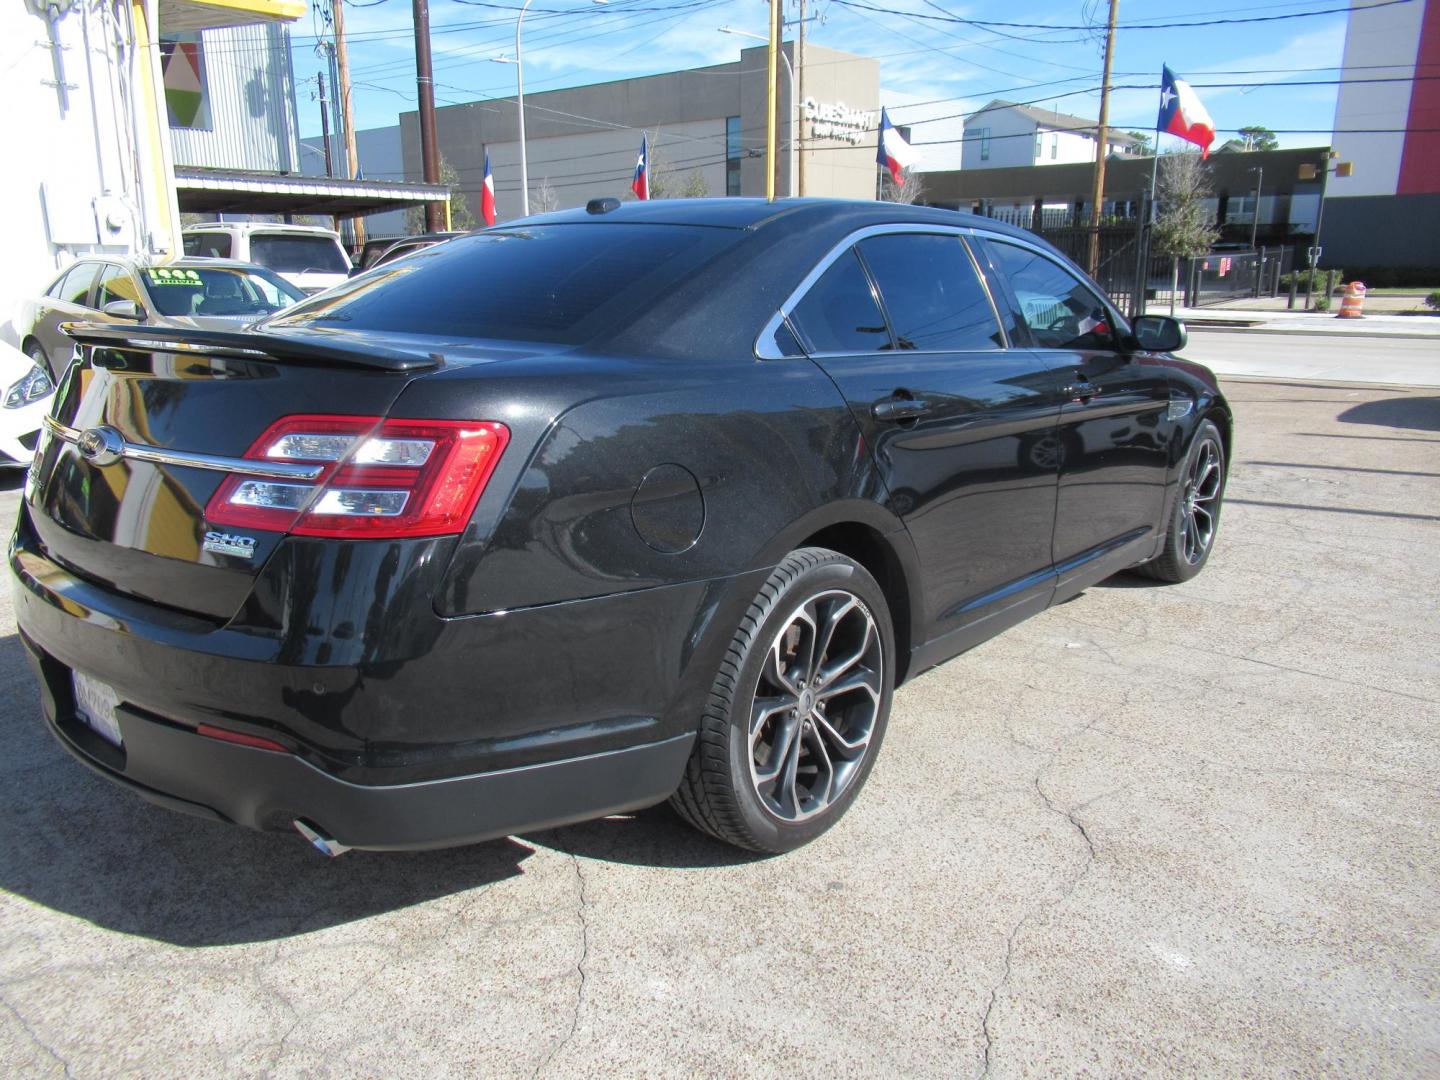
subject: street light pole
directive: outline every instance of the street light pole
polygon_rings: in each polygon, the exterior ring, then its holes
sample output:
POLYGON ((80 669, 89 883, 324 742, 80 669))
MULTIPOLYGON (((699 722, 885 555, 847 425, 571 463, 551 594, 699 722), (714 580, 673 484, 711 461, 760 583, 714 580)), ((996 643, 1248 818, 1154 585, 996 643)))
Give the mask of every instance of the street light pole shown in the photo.
MULTIPOLYGON (((799 194, 799 173, 797 169, 798 147, 801 118, 795 70, 788 56, 782 48, 779 55, 785 65, 791 100, 790 121, 792 128, 787 154, 789 165, 789 194, 792 198, 799 194)), ((768 39, 761 35, 727 26, 718 27, 718 32, 764 41, 768 39)))
POLYGON ((528 185, 528 165, 526 144, 523 79, 523 62, 521 38, 523 21, 532 0, 525 0, 517 18, 515 34, 515 58, 517 73, 517 93, 516 98, 517 108, 521 187, 522 216, 529 216, 528 185))
POLYGON ((1263 166, 1257 166, 1250 169, 1258 175, 1255 191, 1255 203, 1252 215, 1252 223, 1250 239, 1250 248, 1256 251, 1257 236, 1261 194, 1263 186, 1263 166))

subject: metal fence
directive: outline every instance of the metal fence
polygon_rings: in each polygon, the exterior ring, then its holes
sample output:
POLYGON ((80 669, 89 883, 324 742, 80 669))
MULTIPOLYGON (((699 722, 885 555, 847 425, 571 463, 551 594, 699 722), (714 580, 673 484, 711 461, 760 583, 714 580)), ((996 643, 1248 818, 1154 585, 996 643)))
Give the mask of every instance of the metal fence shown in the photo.
POLYGON ((1087 266, 1092 238, 1098 234, 1098 262, 1094 277, 1118 307, 1132 316, 1142 311, 1138 272, 1141 259, 1140 245, 1145 237, 1136 219, 1107 219, 1096 228, 1084 220, 1077 221, 1069 210, 1044 210, 1037 212, 1022 210, 990 213, 991 218, 1035 232, 1081 266, 1087 266))

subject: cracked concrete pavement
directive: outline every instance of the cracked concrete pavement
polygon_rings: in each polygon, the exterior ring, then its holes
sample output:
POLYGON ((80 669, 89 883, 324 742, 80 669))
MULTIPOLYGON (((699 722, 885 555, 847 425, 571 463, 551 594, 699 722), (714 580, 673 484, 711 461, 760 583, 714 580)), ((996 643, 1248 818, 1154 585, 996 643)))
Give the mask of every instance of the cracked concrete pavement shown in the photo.
MULTIPOLYGON (((1239 441, 1218 550, 1200 579, 1174 588, 1118 577, 901 689, 878 767, 850 816, 813 846, 783 858, 752 860, 692 834, 665 809, 455 851, 320 859, 297 837, 249 833, 155 810, 69 761, 42 730, 7 600, 0 601, 0 701, 6 738, 0 783, 0 1073, 13 1076, 697 1075, 1138 1076, 1440 1076, 1440 566, 1440 397, 1432 390, 1231 381, 1239 441)), ((0 502, 7 520, 18 498, 11 483, 0 502)))

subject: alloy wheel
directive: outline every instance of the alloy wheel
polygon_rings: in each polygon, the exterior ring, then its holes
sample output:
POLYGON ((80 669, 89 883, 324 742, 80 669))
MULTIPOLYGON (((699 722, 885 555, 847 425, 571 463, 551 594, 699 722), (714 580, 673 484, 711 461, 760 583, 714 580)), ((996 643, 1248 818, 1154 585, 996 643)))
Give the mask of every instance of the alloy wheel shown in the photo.
POLYGON ((860 771, 880 713, 883 687, 883 648, 872 612, 856 595, 843 590, 829 590, 808 599, 789 615, 769 645, 753 697, 749 727, 750 775, 756 792, 767 811, 784 822, 800 822, 822 812, 842 795, 860 771))
POLYGON ((1192 565, 1199 563, 1205 556, 1213 542, 1217 526, 1221 491, 1223 484, 1223 461, 1218 443, 1207 436, 1197 448, 1183 493, 1182 524, 1182 547, 1185 560, 1192 565))

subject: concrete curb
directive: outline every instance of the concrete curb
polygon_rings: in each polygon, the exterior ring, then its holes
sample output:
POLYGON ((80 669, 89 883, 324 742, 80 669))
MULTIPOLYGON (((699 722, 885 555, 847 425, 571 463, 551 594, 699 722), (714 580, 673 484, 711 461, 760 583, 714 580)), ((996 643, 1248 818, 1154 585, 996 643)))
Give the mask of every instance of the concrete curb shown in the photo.
POLYGON ((1250 326, 1186 321, 1187 330, 1206 332, 1324 337, 1334 339, 1344 339, 1353 337, 1434 341, 1440 346, 1440 333, 1421 333, 1375 329, 1324 330, 1307 328, 1285 328, 1260 325, 1250 326))

